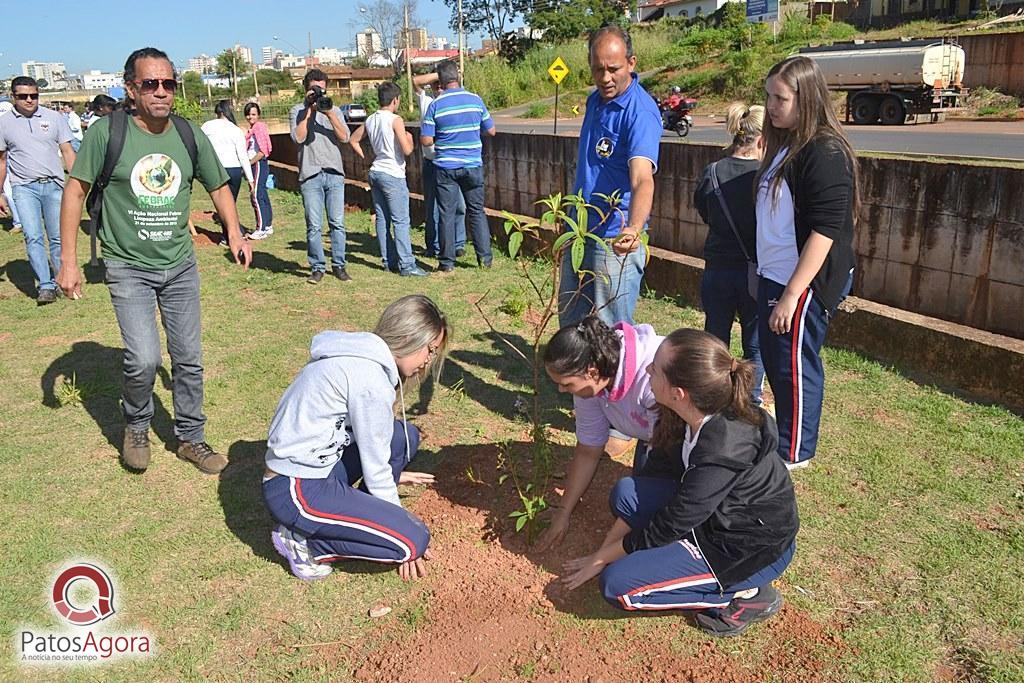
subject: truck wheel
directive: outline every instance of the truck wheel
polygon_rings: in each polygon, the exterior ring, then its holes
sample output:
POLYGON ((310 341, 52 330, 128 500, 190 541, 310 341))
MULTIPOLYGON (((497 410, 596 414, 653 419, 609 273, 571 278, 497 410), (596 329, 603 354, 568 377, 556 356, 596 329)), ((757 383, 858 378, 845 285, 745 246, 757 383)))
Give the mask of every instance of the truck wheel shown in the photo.
POLYGON ((853 99, 851 112, 854 123, 861 125, 873 124, 878 120, 879 114, 879 102, 876 98, 868 96, 860 96, 853 99))
POLYGON ((899 125, 905 123, 906 114, 903 103, 899 97, 891 95, 884 98, 881 103, 879 110, 880 121, 884 125, 899 125))

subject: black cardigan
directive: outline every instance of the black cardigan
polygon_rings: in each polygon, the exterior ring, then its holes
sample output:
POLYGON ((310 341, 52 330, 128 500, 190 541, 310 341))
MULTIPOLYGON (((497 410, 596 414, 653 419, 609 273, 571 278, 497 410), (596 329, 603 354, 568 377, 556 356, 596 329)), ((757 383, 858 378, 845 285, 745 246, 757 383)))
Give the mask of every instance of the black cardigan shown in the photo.
POLYGON ((654 515, 647 527, 633 530, 623 539, 623 548, 627 553, 666 545, 686 538, 694 541, 708 562, 722 590, 743 581, 781 557, 795 539, 799 525, 796 501, 791 479, 783 461, 777 454, 778 436, 775 421, 762 410, 763 424, 759 427, 725 414, 716 414, 702 426, 698 440, 689 457, 689 467, 682 472, 679 448, 653 451, 641 475, 680 479, 680 487, 672 501, 654 515))
POLYGON ((811 287, 827 311, 833 312, 842 299, 846 284, 855 265, 853 246, 854 216, 854 178, 850 160, 839 141, 831 134, 819 134, 803 147, 785 169, 784 177, 793 195, 797 247, 801 253, 812 230, 832 239, 833 244, 821 268, 812 280, 811 287))

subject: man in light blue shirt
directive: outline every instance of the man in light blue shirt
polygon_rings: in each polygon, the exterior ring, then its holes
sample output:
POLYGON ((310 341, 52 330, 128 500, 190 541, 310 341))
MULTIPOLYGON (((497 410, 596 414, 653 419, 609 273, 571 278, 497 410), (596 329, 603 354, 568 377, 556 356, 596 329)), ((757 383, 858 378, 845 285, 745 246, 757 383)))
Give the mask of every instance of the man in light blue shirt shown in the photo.
POLYGON ((575 324, 593 312, 609 325, 622 321, 632 323, 647 254, 638 236, 645 230, 653 203, 654 183, 662 129, 660 113, 653 99, 640 85, 635 71, 636 61, 629 34, 615 25, 594 31, 590 40, 589 61, 596 90, 589 96, 579 139, 578 162, 574 192, 581 192, 588 203, 599 208, 605 216, 603 223, 597 211, 589 209, 588 231, 612 243, 610 251, 588 238, 580 275, 574 271, 568 252, 563 260, 559 299, 560 326, 575 324), (599 195, 611 196, 615 192, 620 200, 614 208, 599 195))
MULTIPOLYGON (((64 115, 39 106, 39 91, 35 80, 24 75, 13 79, 11 84, 14 109, 0 119, 0 187, 10 173, 13 197, 18 209, 25 237, 27 256, 39 284, 37 301, 40 305, 56 301, 57 293, 54 275, 61 262, 60 212, 64 183, 64 171, 60 159, 69 170, 75 162, 75 153, 71 144, 72 134, 64 115)), ((0 193, 0 215, 8 216, 9 210, 6 201, 0 193)))
POLYGON ((444 61, 437 66, 438 84, 443 91, 428 107, 421 124, 421 143, 425 146, 433 145, 435 155, 433 163, 436 168, 436 190, 441 226, 439 272, 453 272, 456 258, 456 215, 459 193, 465 199, 466 218, 479 265, 486 268, 491 266, 492 258, 490 234, 484 209, 484 189, 481 132, 493 137, 496 133, 493 120, 481 98, 461 87, 458 67, 450 61, 444 61))

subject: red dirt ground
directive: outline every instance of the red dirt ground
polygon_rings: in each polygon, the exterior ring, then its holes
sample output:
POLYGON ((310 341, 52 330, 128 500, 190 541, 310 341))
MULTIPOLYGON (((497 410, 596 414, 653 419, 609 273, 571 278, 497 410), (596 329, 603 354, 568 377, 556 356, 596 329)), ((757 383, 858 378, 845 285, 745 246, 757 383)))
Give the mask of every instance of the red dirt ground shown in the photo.
MULTIPOLYGON (((604 604, 593 581, 571 593, 563 590, 557 582, 558 567, 564 560, 585 554, 597 546, 612 521, 604 498, 616 479, 626 473, 625 465, 604 460, 587 497, 575 511, 571 535, 563 546, 542 554, 527 547, 525 535, 515 533, 508 515, 519 503, 509 482, 497 487, 497 448, 459 446, 444 449, 444 460, 436 472, 437 484, 423 493, 410 507, 430 526, 435 557, 428 567, 444 579, 430 581, 432 594, 427 597, 426 615, 410 636, 394 640, 386 650, 373 652, 354 673, 359 681, 444 680, 481 681, 528 679, 539 681, 676 681, 682 683, 751 683, 768 678, 796 682, 827 681, 833 663, 847 647, 840 638, 841 624, 820 624, 789 605, 775 618, 754 628, 769 629, 768 644, 755 668, 743 668, 727 654, 739 644, 734 640, 723 643, 706 638, 673 643, 677 630, 694 628, 681 612, 629 616, 604 604), (595 621, 595 628, 572 623, 569 614, 584 622, 595 621)), ((394 631, 395 625, 382 618, 379 636, 394 631)))

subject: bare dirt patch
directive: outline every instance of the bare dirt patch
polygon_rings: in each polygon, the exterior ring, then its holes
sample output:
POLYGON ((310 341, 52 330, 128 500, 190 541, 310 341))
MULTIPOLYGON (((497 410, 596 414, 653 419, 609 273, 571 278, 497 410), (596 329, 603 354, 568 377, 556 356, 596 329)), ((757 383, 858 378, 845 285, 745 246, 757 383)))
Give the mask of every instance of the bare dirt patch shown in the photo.
MULTIPOLYGON (((402 610, 380 620, 377 636, 390 644, 371 653, 354 674, 360 681, 528 679, 542 681, 658 681, 743 683, 763 680, 770 670, 788 681, 820 681, 846 648, 836 626, 819 623, 791 606, 759 628, 771 630, 756 670, 740 666, 728 653, 733 648, 697 634, 680 642, 680 629, 693 629, 683 612, 648 615, 627 614, 605 605, 593 582, 573 592, 564 591, 556 579, 561 563, 595 548, 612 521, 606 502, 607 491, 628 469, 619 462, 604 459, 588 494, 575 512, 571 535, 562 547, 542 554, 527 545, 525 535, 515 533, 508 513, 518 508, 518 499, 509 482, 498 486, 497 447, 484 445, 445 448, 436 474, 438 483, 411 506, 432 529, 435 559, 429 564, 434 575, 424 613, 412 626, 409 636, 390 639, 402 610)), ((511 448, 523 452, 527 445, 519 442, 511 448)))

